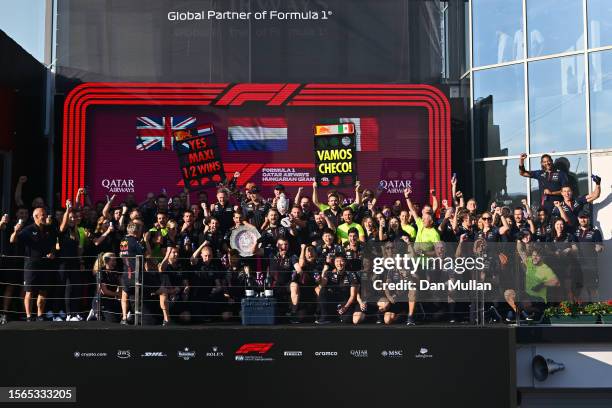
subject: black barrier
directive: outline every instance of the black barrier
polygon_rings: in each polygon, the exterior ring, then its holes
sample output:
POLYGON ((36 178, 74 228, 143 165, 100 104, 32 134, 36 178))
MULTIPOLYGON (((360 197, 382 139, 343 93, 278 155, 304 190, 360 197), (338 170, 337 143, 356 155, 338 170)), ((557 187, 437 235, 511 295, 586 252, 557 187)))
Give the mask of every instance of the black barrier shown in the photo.
POLYGON ((2 364, 12 369, 0 373, 0 384, 4 386, 51 386, 76 387, 78 406, 118 405, 159 406, 190 403, 232 407, 245 405, 277 407, 289 405, 293 407, 399 406, 438 407, 514 407, 515 386, 514 329, 505 327, 491 328, 465 327, 461 328, 427 327, 412 329, 396 328, 381 337, 380 331, 365 327, 352 330, 328 327, 318 330, 308 329, 222 327, 193 329, 122 328, 96 323, 76 332, 64 324, 64 330, 26 330, 6 327, 0 330, 3 342, 2 364))

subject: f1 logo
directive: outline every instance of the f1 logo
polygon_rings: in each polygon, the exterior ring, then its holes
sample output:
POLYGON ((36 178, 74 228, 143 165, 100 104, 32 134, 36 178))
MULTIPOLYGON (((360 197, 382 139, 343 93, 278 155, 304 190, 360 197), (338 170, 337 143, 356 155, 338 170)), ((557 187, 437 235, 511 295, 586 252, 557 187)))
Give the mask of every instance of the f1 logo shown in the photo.
POLYGON ((236 355, 244 355, 252 353, 258 353, 261 355, 265 354, 273 347, 274 343, 245 343, 236 351, 236 355))

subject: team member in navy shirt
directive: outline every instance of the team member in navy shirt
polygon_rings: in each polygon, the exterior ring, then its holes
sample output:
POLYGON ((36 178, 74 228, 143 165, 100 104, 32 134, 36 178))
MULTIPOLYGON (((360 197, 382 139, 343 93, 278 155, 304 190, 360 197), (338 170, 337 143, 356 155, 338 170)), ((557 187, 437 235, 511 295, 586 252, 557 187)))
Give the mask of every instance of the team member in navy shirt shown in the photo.
POLYGON ((37 293, 37 316, 36 320, 42 321, 43 317, 46 298, 46 292, 50 279, 52 267, 52 262, 55 257, 55 245, 57 238, 54 229, 46 225, 47 214, 45 208, 39 207, 33 211, 34 223, 22 229, 22 223, 17 223, 9 241, 14 244, 18 242, 23 245, 25 258, 24 261, 24 281, 25 291, 24 304, 27 321, 33 321, 31 314, 31 301, 33 293, 37 293))
POLYGON ((122 291, 121 298, 122 318, 120 323, 127 326, 128 302, 130 296, 134 296, 136 268, 136 256, 140 256, 144 255, 145 251, 141 242, 142 232, 142 228, 140 224, 131 221, 127 226, 126 230, 127 234, 120 244, 120 256, 123 260, 124 271, 121 277, 122 291))
POLYGON ((547 154, 541 156, 541 170, 527 171, 525 168, 524 163, 527 157, 526 152, 520 155, 519 170, 519 174, 524 177, 535 178, 538 182, 538 186, 541 198, 541 205, 549 210, 552 209, 553 202, 557 200, 561 200, 561 188, 568 184, 568 178, 566 173, 555 168, 551 156, 547 154))
POLYGON ((577 242, 579 255, 578 260, 582 271, 584 288, 589 296, 586 300, 591 301, 598 301, 598 289, 599 277, 597 263, 597 255, 603 251, 602 238, 601 232, 597 228, 590 226, 590 214, 586 211, 581 211, 578 215, 578 220, 579 226, 574 234, 575 239, 577 242))
POLYGON ((589 194, 580 196, 575 199, 573 197, 573 189, 569 186, 563 186, 561 191, 563 197, 563 201, 555 201, 555 207, 552 212, 553 217, 559 217, 564 220, 571 233, 578 227, 577 216, 586 204, 593 202, 599 198, 601 191, 600 183, 601 179, 595 175, 593 178, 596 182, 596 186, 593 192, 589 194))

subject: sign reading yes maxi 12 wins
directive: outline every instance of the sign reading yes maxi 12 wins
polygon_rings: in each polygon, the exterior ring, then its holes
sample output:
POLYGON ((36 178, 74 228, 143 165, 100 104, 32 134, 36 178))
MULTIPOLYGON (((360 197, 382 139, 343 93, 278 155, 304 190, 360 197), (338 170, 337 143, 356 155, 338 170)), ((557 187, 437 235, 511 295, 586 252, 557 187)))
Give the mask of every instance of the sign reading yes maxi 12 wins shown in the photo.
POLYGON ((314 125, 314 139, 315 165, 316 171, 315 178, 318 185, 324 187, 331 186, 335 187, 354 186, 357 179, 357 168, 355 127, 353 123, 346 123, 342 124, 320 125, 314 125))
POLYGON ((225 175, 220 152, 212 124, 208 124, 195 128, 173 132, 175 140, 174 144, 178 156, 180 169, 184 180, 185 186, 191 190, 196 190, 207 185, 218 183, 225 180, 225 175))

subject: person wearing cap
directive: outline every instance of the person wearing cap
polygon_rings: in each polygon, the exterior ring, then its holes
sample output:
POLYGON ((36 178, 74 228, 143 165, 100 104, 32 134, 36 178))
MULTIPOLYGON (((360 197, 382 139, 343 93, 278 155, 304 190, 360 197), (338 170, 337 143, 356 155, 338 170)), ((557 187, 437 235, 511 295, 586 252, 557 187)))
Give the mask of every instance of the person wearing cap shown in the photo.
POLYGON ((286 193, 284 185, 280 184, 277 184, 274 188, 273 193, 274 191, 274 196, 271 203, 272 207, 277 208, 277 205, 282 196, 285 196, 285 199, 288 200, 287 204, 287 208, 291 208, 291 204, 288 197, 286 197, 286 193))
POLYGON ((579 225, 574 234, 578 248, 578 262, 582 272, 583 286, 587 296, 586 301, 598 301, 598 289, 599 277, 597 263, 597 255, 603 251, 602 238, 600 230, 592 226, 590 220, 590 213, 583 209, 578 215, 578 223, 579 225))
POLYGON ((257 228, 261 227, 270 208, 271 208, 270 204, 264 201, 260 194, 259 188, 253 185, 250 190, 247 190, 247 201, 244 201, 241 205, 242 214, 248 222, 257 228))

